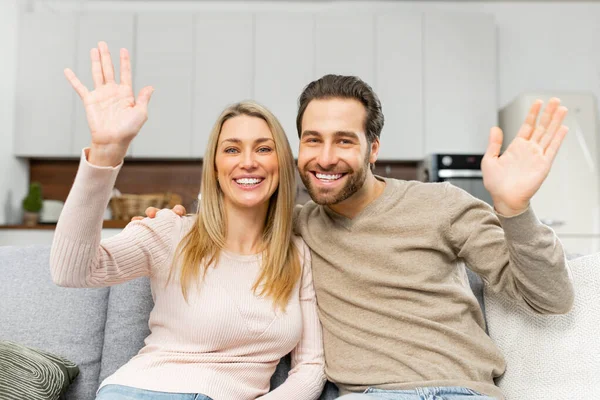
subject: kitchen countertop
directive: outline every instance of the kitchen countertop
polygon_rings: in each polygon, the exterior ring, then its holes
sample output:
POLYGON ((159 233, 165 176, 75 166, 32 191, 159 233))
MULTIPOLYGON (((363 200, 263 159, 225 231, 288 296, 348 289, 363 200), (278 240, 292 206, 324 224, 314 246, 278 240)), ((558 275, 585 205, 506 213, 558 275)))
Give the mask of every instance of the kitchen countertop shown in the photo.
MULTIPOLYGON (((53 230, 56 228, 56 224, 40 224, 33 226, 27 226, 22 224, 20 225, 0 225, 0 230, 5 229, 36 230, 53 230)), ((104 220, 103 223, 103 229, 123 229, 130 221, 112 220, 104 220)))

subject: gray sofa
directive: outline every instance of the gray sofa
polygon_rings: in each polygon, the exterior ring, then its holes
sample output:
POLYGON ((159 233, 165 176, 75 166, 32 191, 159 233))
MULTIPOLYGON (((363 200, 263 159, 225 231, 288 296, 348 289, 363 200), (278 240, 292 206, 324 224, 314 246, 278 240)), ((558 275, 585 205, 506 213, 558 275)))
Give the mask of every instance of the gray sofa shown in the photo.
MULTIPOLYGON (((80 368, 80 374, 69 389, 66 400, 93 400, 99 383, 135 355, 143 345, 144 338, 149 334, 147 320, 153 304, 148 279, 138 279, 109 288, 91 289, 76 289, 56 287, 51 280, 49 269, 49 246, 27 246, 21 247, 5 246, 0 249, 0 338, 39 348, 64 357, 76 363, 80 368)), ((289 370, 289 357, 285 357, 279 364, 271 380, 272 389, 284 381, 289 370)), ((483 283, 474 275, 469 274, 472 288, 482 306, 483 283)), ((337 397, 337 387, 328 381, 320 400, 329 400, 337 397)))

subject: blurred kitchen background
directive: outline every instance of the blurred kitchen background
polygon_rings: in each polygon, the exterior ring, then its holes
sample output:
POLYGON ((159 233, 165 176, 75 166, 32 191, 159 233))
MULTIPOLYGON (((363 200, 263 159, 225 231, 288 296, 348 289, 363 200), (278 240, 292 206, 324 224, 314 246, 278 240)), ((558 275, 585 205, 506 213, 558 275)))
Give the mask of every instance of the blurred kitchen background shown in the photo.
MULTIPOLYGON (((148 122, 134 142, 115 186, 121 193, 138 195, 163 194, 167 200, 180 200, 191 211, 195 211, 207 134, 220 111, 229 103, 250 98, 265 104, 281 120, 296 155, 298 143, 295 121, 297 97, 307 83, 327 73, 358 75, 375 89, 381 99, 386 120, 376 174, 404 179, 449 180, 485 200, 478 163, 486 147, 490 127, 500 124, 510 140, 534 99, 558 96, 570 110, 568 124, 571 129, 548 179, 532 203, 540 219, 555 229, 570 254, 587 254, 600 251, 600 206, 598 97, 600 93, 600 1, 323 1, 9 0, 0 1, 0 244, 51 243, 54 224, 72 183, 82 148, 89 144, 89 134, 81 102, 63 76, 63 68, 70 67, 90 88, 89 51, 100 40, 106 40, 114 56, 122 46, 131 50, 135 91, 148 84, 156 88, 150 105, 148 122), (43 199, 40 221, 32 227, 24 226, 23 201, 32 182, 40 182, 43 199)), ((108 208, 103 233, 104 237, 117 233, 127 222, 115 220, 115 212, 108 208)), ((309 198, 300 186, 297 200, 300 204, 309 198)))

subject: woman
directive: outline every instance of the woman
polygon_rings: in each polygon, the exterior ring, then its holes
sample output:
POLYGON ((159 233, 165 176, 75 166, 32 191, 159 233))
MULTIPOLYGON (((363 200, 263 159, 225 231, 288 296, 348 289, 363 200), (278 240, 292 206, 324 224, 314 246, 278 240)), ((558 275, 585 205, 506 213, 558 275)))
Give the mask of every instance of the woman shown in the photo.
POLYGON ((151 332, 140 352, 101 384, 96 399, 212 399, 217 400, 260 399, 317 399, 324 384, 322 341, 310 268, 310 253, 302 240, 291 233, 292 212, 295 189, 293 159, 284 131, 277 120, 268 110, 253 102, 243 102, 227 108, 218 119, 210 135, 203 166, 201 206, 195 216, 182 218, 168 210, 161 211, 155 219, 132 222, 119 235, 100 241, 102 216, 129 145, 147 119, 147 106, 152 93, 152 87, 142 88, 136 102, 133 97, 129 54, 124 48, 120 52, 121 83, 115 83, 113 66, 106 43, 101 42, 90 54, 95 91, 88 91, 71 70, 65 70, 66 77, 83 100, 92 137, 91 147, 84 150, 76 178, 58 223, 52 248, 51 267, 54 281, 60 286, 91 287, 114 285, 140 276, 150 276, 155 303, 149 322, 151 332), (293 368, 287 380, 275 390, 268 392, 270 378, 280 358, 291 351, 293 368))

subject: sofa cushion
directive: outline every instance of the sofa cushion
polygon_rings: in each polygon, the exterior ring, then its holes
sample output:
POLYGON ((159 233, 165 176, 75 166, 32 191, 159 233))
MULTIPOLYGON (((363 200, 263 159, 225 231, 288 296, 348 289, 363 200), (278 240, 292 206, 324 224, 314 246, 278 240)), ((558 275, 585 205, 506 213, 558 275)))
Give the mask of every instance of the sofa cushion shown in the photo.
POLYGON ((100 382, 112 374, 121 366, 135 356, 144 345, 144 340, 150 333, 148 325, 149 316, 154 304, 151 293, 149 278, 144 277, 110 287, 103 352, 100 374, 100 382))
POLYGON ((497 382, 508 400, 574 399, 597 398, 600 393, 600 339, 596 333, 600 322, 600 253, 569 261, 575 288, 575 302, 572 310, 566 315, 542 315, 536 314, 524 306, 502 296, 485 291, 485 300, 489 333, 506 358, 507 366, 505 374, 497 382))
POLYGON ((0 340, 0 399, 9 399, 48 400, 57 400, 62 393, 63 395, 80 371, 74 363, 59 356, 13 342, 0 340))
POLYGON ((0 248, 0 330, 0 339, 9 340, 63 356, 77 364, 81 372, 67 392, 67 398, 81 400, 94 399, 97 390, 109 288, 91 289, 58 288, 51 280, 49 266, 50 246, 5 246, 0 248))

